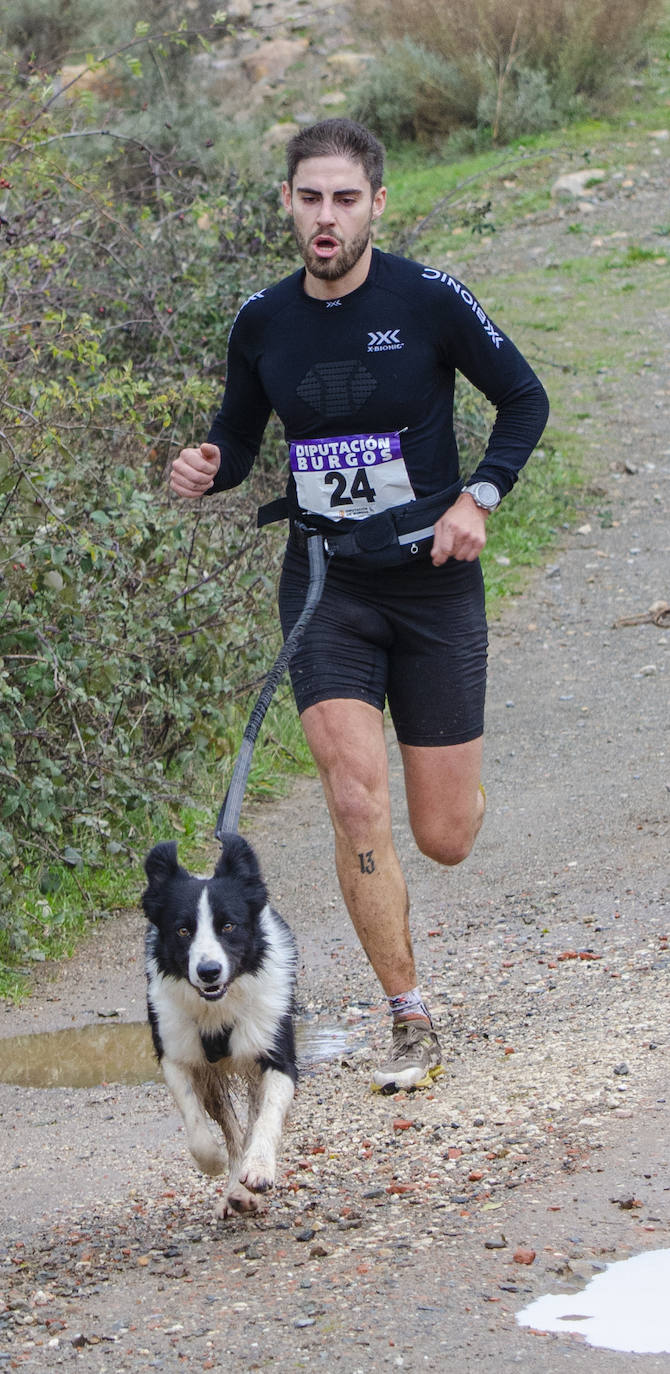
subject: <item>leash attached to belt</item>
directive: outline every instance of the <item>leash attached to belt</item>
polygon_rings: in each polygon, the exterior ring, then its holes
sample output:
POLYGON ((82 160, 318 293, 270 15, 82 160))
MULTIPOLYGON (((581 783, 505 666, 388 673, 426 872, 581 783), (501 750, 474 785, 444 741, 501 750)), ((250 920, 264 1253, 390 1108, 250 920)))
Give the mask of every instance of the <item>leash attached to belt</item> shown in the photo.
POLYGON ((321 598, 327 570, 327 559, 323 536, 318 530, 303 527, 305 535, 309 560, 309 583, 304 607, 268 674, 245 730, 228 789, 217 819, 215 838, 223 845, 225 835, 237 832, 246 785, 251 765, 254 745, 273 695, 321 598))

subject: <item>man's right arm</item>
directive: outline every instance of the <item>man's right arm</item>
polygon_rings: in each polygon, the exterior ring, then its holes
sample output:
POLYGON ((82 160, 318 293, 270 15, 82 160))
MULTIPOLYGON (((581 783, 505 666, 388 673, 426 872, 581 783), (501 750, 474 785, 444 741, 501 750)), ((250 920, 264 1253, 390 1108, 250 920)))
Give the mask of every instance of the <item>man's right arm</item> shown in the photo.
POLYGON ((271 408, 255 368, 251 363, 242 342, 243 332, 239 317, 231 332, 228 348, 225 391, 221 406, 214 419, 205 443, 183 449, 173 463, 170 476, 170 486, 179 496, 195 499, 207 493, 229 489, 240 484, 250 471, 260 446, 271 408))

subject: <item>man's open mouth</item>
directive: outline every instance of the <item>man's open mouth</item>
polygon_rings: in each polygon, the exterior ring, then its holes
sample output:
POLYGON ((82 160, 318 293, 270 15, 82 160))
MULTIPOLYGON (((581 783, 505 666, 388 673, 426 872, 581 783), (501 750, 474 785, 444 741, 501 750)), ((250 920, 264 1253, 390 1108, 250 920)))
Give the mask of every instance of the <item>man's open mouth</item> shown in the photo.
POLYGON ((333 256, 340 247, 340 243, 335 237, 321 234, 316 236, 312 241, 312 247, 318 257, 326 259, 333 256))

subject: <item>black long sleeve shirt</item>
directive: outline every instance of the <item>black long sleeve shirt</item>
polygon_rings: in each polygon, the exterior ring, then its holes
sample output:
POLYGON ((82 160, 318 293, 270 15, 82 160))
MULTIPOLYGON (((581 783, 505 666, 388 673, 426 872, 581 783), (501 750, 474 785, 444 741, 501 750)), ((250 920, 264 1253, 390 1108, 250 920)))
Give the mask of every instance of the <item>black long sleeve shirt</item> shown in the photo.
POLYGON ((207 438, 221 449, 222 461, 212 490, 226 490, 242 482, 253 466, 271 410, 281 418, 287 442, 308 443, 343 435, 400 432, 402 452, 415 497, 428 496, 448 486, 459 478, 459 461, 453 423, 455 372, 460 371, 496 408, 496 417, 485 451, 472 479, 492 481, 503 496, 509 491, 545 427, 549 404, 542 384, 511 340, 492 322, 471 291, 448 273, 373 249, 370 273, 362 286, 336 300, 315 299, 304 292, 304 269, 251 297, 240 310, 230 334, 225 394, 207 438))

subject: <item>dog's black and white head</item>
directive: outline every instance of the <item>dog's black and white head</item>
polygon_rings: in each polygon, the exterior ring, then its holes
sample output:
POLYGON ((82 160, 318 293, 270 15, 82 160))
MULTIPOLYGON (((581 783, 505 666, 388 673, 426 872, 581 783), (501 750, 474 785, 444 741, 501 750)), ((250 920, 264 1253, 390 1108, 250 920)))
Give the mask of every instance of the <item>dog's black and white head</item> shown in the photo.
POLYGON ((176 842, 165 842, 154 847, 145 860, 148 885, 142 897, 143 910, 155 929, 151 944, 157 970, 166 976, 187 980, 205 1002, 215 1002, 222 998, 230 985, 241 973, 256 973, 262 962, 267 943, 259 917, 267 903, 267 893, 254 852, 241 836, 232 834, 225 837, 223 851, 212 878, 195 877, 178 863, 176 842))

